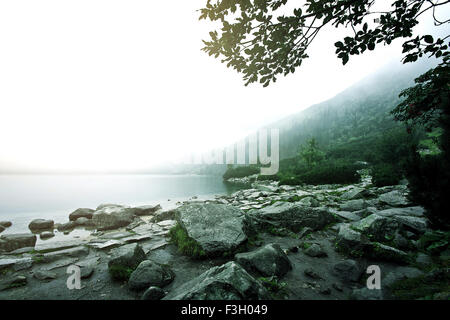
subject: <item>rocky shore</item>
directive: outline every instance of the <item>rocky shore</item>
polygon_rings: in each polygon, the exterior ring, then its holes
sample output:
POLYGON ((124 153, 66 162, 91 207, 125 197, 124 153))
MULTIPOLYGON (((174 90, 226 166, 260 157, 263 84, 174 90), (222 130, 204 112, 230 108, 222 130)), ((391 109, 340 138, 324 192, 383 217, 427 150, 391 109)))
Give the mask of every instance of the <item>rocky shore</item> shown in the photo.
MULTIPOLYGON (((67 223, 55 224, 50 220, 37 219, 30 222, 28 234, 5 234, 0 236, 0 299, 292 299, 391 299, 416 298, 449 299, 448 263, 450 255, 448 245, 431 252, 426 250, 424 235, 432 234, 423 208, 410 203, 407 197, 408 190, 406 184, 379 188, 371 186, 370 177, 365 177, 361 183, 352 185, 278 186, 276 182, 248 182, 250 186, 229 196, 216 196, 214 200, 201 201, 194 199, 180 204, 175 210, 163 211, 160 206, 131 207, 113 204, 102 204, 95 209, 81 208, 69 214, 67 223), (36 242, 38 236, 42 239, 49 239, 59 232, 67 234, 79 228, 90 230, 90 236, 68 241, 36 242), (377 265, 381 272, 381 289, 367 289, 367 266, 377 265), (67 268, 74 265, 81 269, 81 289, 69 289, 67 268), (413 293, 409 288, 415 284, 419 291, 420 286, 435 286, 427 291, 413 293)), ((6 222, 0 222, 2 231, 11 225, 6 222)))

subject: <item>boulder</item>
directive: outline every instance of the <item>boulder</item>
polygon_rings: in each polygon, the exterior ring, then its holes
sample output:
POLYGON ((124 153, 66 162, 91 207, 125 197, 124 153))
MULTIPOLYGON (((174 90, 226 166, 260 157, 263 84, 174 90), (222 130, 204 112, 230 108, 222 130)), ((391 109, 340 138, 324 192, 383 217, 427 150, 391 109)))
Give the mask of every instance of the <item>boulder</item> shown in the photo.
POLYGON ((4 227, 0 225, 0 233, 4 231, 6 229, 4 227))
POLYGON ((312 257, 323 257, 327 256, 327 254, 322 248, 319 244, 314 243, 304 250, 304 252, 305 254, 312 257))
POLYGON ((355 187, 342 194, 341 198, 346 200, 350 200, 359 199, 365 197, 368 193, 366 189, 358 187, 355 187))
POLYGON ((41 269, 43 270, 38 270, 33 272, 33 275, 36 279, 41 280, 52 280, 57 278, 57 276, 55 272, 47 270, 41 269))
POLYGON ((422 234, 426 232, 428 228, 428 223, 427 219, 423 217, 407 216, 394 216, 393 218, 398 222, 405 226, 409 229, 411 229, 420 234, 422 234))
POLYGON ((319 201, 312 197, 306 197, 296 202, 299 204, 310 207, 319 207, 320 205, 319 201))
POLYGON ((53 229, 54 225, 54 221, 53 220, 37 219, 33 219, 28 226, 29 228, 32 232, 42 230, 48 230, 53 229))
POLYGON ((354 200, 351 200, 344 203, 340 205, 340 210, 343 211, 347 211, 352 212, 362 210, 369 206, 368 205, 363 199, 358 199, 354 200))
POLYGON ((79 218, 81 218, 92 219, 94 211, 93 209, 85 208, 80 208, 76 210, 69 214, 69 220, 71 221, 75 221, 79 218))
POLYGON ((68 231, 73 229, 77 226, 76 225, 74 221, 70 221, 68 222, 63 224, 59 224, 57 227, 57 230, 61 232, 68 231))
POLYGON ((142 261, 146 260, 146 255, 142 248, 139 244, 133 244, 125 249, 119 254, 111 259, 108 263, 108 268, 109 272, 113 279, 120 280, 128 280, 131 274, 138 266, 142 261))
POLYGON ((370 237, 371 240, 380 241, 384 241, 388 239, 393 239, 400 226, 398 222, 393 219, 381 216, 377 214, 371 214, 365 218, 351 224, 352 228, 370 237))
POLYGON ((336 221, 335 217, 328 209, 321 207, 317 208, 307 207, 297 203, 281 202, 277 202, 272 205, 261 209, 248 212, 247 214, 257 228, 264 230, 268 227, 285 228, 290 230, 296 233, 300 231, 305 227, 308 227, 314 230, 322 229, 322 228, 331 223, 336 221))
POLYGON ((176 219, 179 224, 186 232, 189 237, 196 241, 199 246, 203 249, 206 255, 214 256, 225 252, 229 253, 236 249, 248 239, 245 232, 246 226, 246 219, 242 210, 230 205, 208 203, 204 204, 194 203, 190 203, 182 206, 176 209, 175 214, 176 219))
POLYGON ((36 243, 37 238, 36 235, 32 234, 7 234, 9 235, 4 235, 0 237, 0 250, 3 250, 8 252, 27 247, 34 247, 36 243))
POLYGON ((138 266, 131 274, 128 283, 130 290, 141 290, 151 287, 149 286, 163 287, 167 285, 173 281, 175 275, 172 271, 168 266, 157 263, 150 260, 143 260, 138 266))
POLYGON ((160 204, 154 206, 150 206, 150 205, 136 207, 132 208, 134 212, 134 214, 138 216, 142 216, 151 215, 162 208, 160 204))
POLYGON ((199 276, 172 290, 163 300, 268 300, 272 298, 263 285, 249 274, 240 265, 232 261, 223 265, 211 268, 199 276))
POLYGON ((75 224, 77 226, 94 226, 94 224, 92 220, 85 217, 81 217, 76 219, 75 224))
POLYGON ((348 259, 337 263, 333 265, 332 270, 333 274, 344 282, 350 283, 351 282, 358 282, 362 275, 364 270, 360 264, 356 260, 348 259))
POLYGON ((12 226, 12 222, 8 221, 0 221, 0 226, 4 228, 8 228, 8 227, 12 226))
POLYGON ((370 257, 374 259, 386 261, 390 261, 400 263, 406 263, 408 260, 408 254, 403 251, 377 242, 373 242, 371 245, 371 249, 369 253, 370 257))
POLYGON ((146 290, 143 294, 141 298, 141 300, 160 300, 167 294, 161 288, 153 286, 152 286, 146 290))
POLYGON ((369 240, 364 235, 359 232, 352 229, 349 224, 342 224, 339 229, 338 234, 336 238, 336 246, 340 251, 349 252, 354 252, 358 251, 363 252, 367 248, 369 244, 369 240))
POLYGON ((249 272, 255 272, 268 277, 272 276, 283 277, 292 267, 291 263, 285 253, 278 244, 269 244, 250 252, 235 254, 235 261, 243 267, 249 272))
POLYGON ((165 220, 171 220, 175 219, 175 210, 169 210, 167 211, 163 211, 155 212, 154 216, 150 219, 150 222, 159 222, 165 220))
POLYGON ((120 206, 112 206, 102 205, 101 208, 95 211, 92 218, 93 225, 100 231, 106 230, 110 230, 128 226, 135 218, 133 209, 120 206))
POLYGON ((388 192, 381 195, 379 197, 380 202, 384 203, 390 206, 395 207, 407 206, 409 203, 409 201, 401 191, 397 190, 393 190, 393 191, 388 192))
POLYGON ((392 208, 387 209, 383 210, 377 212, 378 215, 389 217, 396 216, 407 216, 424 217, 424 212, 425 212, 424 208, 419 206, 415 206, 415 207, 392 208))

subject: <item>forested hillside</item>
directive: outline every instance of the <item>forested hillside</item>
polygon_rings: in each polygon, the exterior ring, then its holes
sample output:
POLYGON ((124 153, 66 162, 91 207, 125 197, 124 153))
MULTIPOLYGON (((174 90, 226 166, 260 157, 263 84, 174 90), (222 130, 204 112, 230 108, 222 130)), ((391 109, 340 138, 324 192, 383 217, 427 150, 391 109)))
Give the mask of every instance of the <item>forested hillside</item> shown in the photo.
POLYGON ((341 147, 349 143, 360 145, 363 153, 366 151, 370 152, 371 146, 365 144, 375 137, 386 132, 390 129, 402 126, 402 124, 394 121, 390 112, 400 101, 399 94, 401 90, 412 85, 417 76, 433 66, 429 61, 412 65, 402 65, 396 64, 388 65, 377 73, 363 80, 329 100, 312 106, 298 113, 276 123, 272 124, 268 127, 280 129, 280 158, 284 159, 296 156, 300 145, 304 144, 309 138, 314 137, 321 148, 326 149, 333 149, 341 147))

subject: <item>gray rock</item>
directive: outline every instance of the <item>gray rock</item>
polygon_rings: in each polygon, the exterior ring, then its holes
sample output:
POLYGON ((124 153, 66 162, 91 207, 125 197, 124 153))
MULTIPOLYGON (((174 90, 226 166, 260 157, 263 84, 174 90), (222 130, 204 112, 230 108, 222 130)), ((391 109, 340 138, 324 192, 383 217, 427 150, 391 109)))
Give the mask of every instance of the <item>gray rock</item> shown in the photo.
POLYGON ((313 232, 314 230, 308 227, 304 227, 300 232, 298 235, 299 239, 301 239, 307 236, 313 232))
POLYGON ((426 218, 420 217, 408 216, 404 216, 398 215, 400 216, 395 216, 393 217, 396 221, 413 230, 420 234, 421 234, 425 233, 428 227, 428 223, 426 218))
POLYGON ((341 198, 346 200, 350 200, 359 199, 367 195, 367 193, 366 189, 358 187, 355 187, 351 189, 343 194, 342 194, 341 198))
POLYGON ((160 211, 156 212, 152 218, 151 217, 150 222, 158 222, 166 220, 171 220, 175 219, 175 210, 169 210, 167 211, 160 211))
POLYGON ((166 286, 174 280, 175 275, 169 267, 165 265, 162 265, 150 260, 143 260, 138 266, 132 273, 129 279, 128 283, 130 290, 142 290, 147 288, 151 286, 162 287, 166 286))
POLYGON ((93 213, 92 221, 97 230, 103 231, 104 230, 110 230, 128 226, 134 219, 134 213, 133 209, 120 206, 111 206, 103 205, 93 213))
POLYGON ((80 279, 86 279, 91 277, 94 272, 94 268, 90 266, 83 266, 80 271, 81 271, 80 277, 82 278, 80 279))
POLYGON ((322 207, 314 208, 304 206, 297 203, 281 202, 276 203, 259 210, 256 210, 246 213, 257 227, 263 230, 269 227, 285 228, 297 233, 305 227, 308 227, 314 230, 322 229, 322 228, 336 220, 332 213, 327 209, 322 207))
POLYGON ((283 277, 292 267, 291 263, 285 253, 278 244, 269 244, 251 252, 235 254, 235 261, 250 272, 255 272, 255 271, 264 276, 272 276, 283 277))
POLYGON ((36 243, 37 238, 36 235, 32 234, 10 234, 6 235, 0 236, 0 250, 3 250, 9 252, 22 248, 27 247, 34 247, 36 243))
POLYGON ((239 264, 232 261, 223 265, 212 268, 190 281, 172 290, 163 300, 266 300, 271 299, 270 295, 260 282, 247 273, 239 264))
POLYGON ((398 281, 407 279, 414 278, 421 276, 425 273, 424 272, 416 268, 410 267, 397 267, 386 275, 382 280, 382 286, 388 288, 390 288, 394 283, 398 281))
POLYGON ((387 204, 394 207, 406 206, 410 203, 408 199, 403 195, 403 193, 397 190, 393 190, 393 191, 385 193, 379 196, 380 203, 381 202, 387 204))
POLYGON ((134 207, 133 210, 135 215, 140 216, 153 215, 154 213, 162 208, 160 204, 159 204, 155 206, 145 205, 147 206, 134 207))
POLYGON ((361 210, 365 209, 368 205, 366 203, 363 199, 357 199, 355 200, 351 200, 344 203, 340 205, 340 210, 343 211, 347 211, 352 212, 361 210))
POLYGON ((132 271, 134 271, 142 261, 146 260, 146 255, 142 248, 139 244, 133 244, 123 250, 119 250, 120 254, 113 258, 108 262, 108 268, 109 272, 113 279, 120 280, 128 280, 129 277, 132 271))
POLYGON ((41 280, 52 280, 57 278, 57 274, 52 271, 46 270, 38 270, 33 272, 33 275, 36 279, 41 280))
POLYGON ((24 286, 27 284, 27 277, 22 275, 16 275, 9 277, 1 279, 0 280, 0 291, 7 290, 7 289, 19 287, 24 286))
POLYGON ((424 211, 425 211, 422 207, 418 206, 414 206, 416 207, 393 208, 382 210, 377 212, 378 215, 389 217, 396 216, 407 216, 424 217, 424 211))
POLYGON ((324 279, 312 268, 307 268, 304 270, 304 274, 314 279, 324 279))
POLYGON ((390 261, 399 263, 403 263, 407 262, 408 258, 408 254, 403 251, 377 242, 373 242, 371 245, 372 247, 370 251, 370 254, 371 258, 379 260, 390 261))
POLYGON ((71 221, 75 221, 79 218, 81 218, 92 219, 94 211, 93 209, 85 208, 80 208, 76 210, 69 214, 69 220, 71 221))
POLYGON ((0 233, 4 231, 5 229, 6 228, 0 225, 0 233))
POLYGON ((45 231, 40 233, 40 238, 44 240, 44 239, 48 239, 53 237, 56 235, 51 231, 45 231))
POLYGON ((355 221, 357 221, 361 219, 361 217, 353 212, 345 211, 333 211, 333 213, 340 217, 346 220, 355 221))
POLYGON ((299 204, 309 207, 319 207, 320 205, 319 201, 312 197, 306 197, 296 202, 299 204))
POLYGON ((350 299, 353 300, 383 300, 383 291, 380 289, 369 289, 365 287, 366 288, 354 289, 350 295, 350 299))
POLYGON ((359 232, 352 229, 349 224, 344 224, 340 226, 338 234, 336 238, 336 245, 339 250, 346 252, 359 251, 363 252, 367 248, 369 244, 369 240, 364 235, 359 232))
POLYGON ((176 209, 175 213, 176 219, 182 228, 187 232, 188 236, 196 241, 200 245, 207 255, 211 256, 220 254, 224 252, 232 252, 248 239, 245 232, 246 226, 245 217, 243 211, 230 205, 208 203, 204 204, 191 203, 182 206, 176 209))
POLYGON ((33 263, 32 259, 29 257, 25 257, 21 258, 3 259, 0 259, 0 270, 2 270, 6 268, 11 268, 15 271, 18 271, 31 268, 31 267, 33 263))
POLYGON ((31 231, 33 231, 48 230, 53 229, 54 223, 54 221, 52 220, 38 219, 33 219, 28 226, 31 231))
POLYGON ((306 249, 304 251, 305 254, 312 257, 326 257, 327 255, 327 254, 322 248, 319 244, 313 243, 306 249))
POLYGON ((337 263, 333 265, 332 269, 332 273, 337 277, 343 281, 348 283, 353 282, 358 282, 361 277, 363 270, 362 266, 356 261, 351 259, 348 259, 337 263))
POLYGON ((158 287, 153 286, 149 288, 142 294, 141 300, 160 300, 167 294, 162 289, 158 287))
POLYGON ((73 221, 68 222, 63 224, 59 224, 57 227, 57 230, 61 232, 68 231, 69 231, 75 228, 76 226, 75 222, 73 221))
POLYGON ((352 228, 356 229, 366 235, 370 236, 370 240, 380 241, 384 241, 388 239, 393 239, 400 226, 398 222, 393 219, 385 217, 375 214, 371 214, 365 218, 351 224, 352 228))
POLYGON ((85 217, 80 217, 75 220, 75 224, 78 226, 94 226, 94 224, 92 220, 85 217))
POLYGON ((8 221, 0 221, 0 226, 4 227, 2 228, 7 228, 11 226, 12 226, 12 222, 8 221))

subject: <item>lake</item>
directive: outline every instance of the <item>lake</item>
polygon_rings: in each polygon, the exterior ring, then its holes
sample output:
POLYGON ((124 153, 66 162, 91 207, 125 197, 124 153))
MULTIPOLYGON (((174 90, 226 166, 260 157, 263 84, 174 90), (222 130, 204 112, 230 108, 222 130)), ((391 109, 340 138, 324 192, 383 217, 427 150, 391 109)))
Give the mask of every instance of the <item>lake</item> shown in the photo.
POLYGON ((8 220, 13 222, 13 226, 5 230, 2 234, 24 232, 29 232, 28 225, 31 220, 38 218, 51 219, 58 223, 67 222, 69 214, 76 209, 82 207, 95 209, 100 203, 112 203, 132 206, 161 204, 164 209, 174 208, 177 201, 183 201, 197 195, 199 199, 208 199, 218 195, 230 194, 243 187, 224 183, 221 176, 191 175, 117 175, 0 175, 0 220, 8 220))

